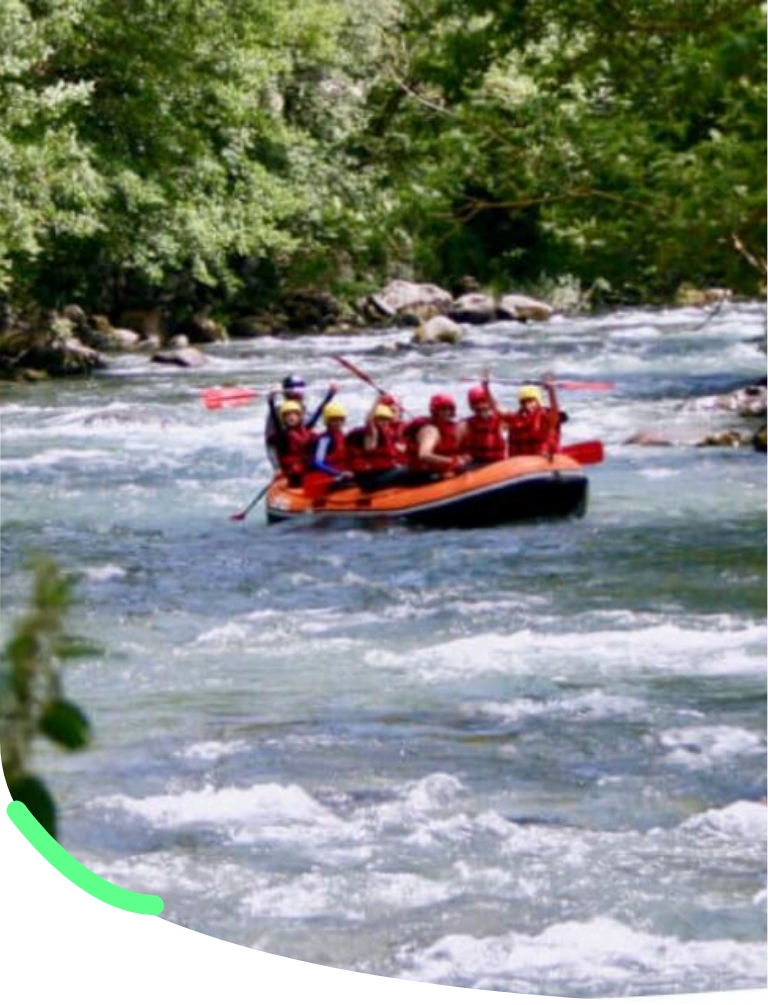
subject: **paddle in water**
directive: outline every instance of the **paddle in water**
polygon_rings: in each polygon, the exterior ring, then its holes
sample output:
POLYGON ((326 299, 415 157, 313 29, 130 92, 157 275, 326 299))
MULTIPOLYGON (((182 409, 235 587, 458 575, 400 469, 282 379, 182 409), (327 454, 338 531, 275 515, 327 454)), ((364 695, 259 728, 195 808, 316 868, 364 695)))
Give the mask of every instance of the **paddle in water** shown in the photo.
POLYGON ((267 483, 257 494, 251 501, 244 510, 238 512, 230 515, 229 519, 232 521, 244 521, 250 512, 266 494, 269 488, 271 483, 267 483))

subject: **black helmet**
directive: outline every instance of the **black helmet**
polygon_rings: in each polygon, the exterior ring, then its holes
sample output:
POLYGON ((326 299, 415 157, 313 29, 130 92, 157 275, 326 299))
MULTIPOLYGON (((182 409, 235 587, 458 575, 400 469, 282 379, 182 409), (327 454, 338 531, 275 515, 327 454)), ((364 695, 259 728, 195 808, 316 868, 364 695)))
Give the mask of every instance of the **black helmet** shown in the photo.
POLYGON ((303 391, 306 387, 306 383, 300 376, 294 375, 288 375, 282 382, 282 388, 286 391, 303 391))

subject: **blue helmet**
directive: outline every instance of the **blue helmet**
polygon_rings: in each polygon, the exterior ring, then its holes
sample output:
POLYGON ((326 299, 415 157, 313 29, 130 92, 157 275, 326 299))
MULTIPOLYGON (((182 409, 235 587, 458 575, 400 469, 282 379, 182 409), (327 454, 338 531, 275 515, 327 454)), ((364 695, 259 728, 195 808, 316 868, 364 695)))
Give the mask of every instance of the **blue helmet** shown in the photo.
POLYGON ((282 388, 286 391, 304 391, 306 387, 306 383, 300 376, 294 375, 288 375, 282 382, 282 388))

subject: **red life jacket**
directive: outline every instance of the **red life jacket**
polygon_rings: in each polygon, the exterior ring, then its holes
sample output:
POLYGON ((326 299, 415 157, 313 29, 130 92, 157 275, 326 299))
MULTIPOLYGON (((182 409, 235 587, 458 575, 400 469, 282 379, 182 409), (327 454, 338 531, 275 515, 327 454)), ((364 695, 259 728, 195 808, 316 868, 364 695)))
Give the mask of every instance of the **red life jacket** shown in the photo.
POLYGON ((294 428, 284 429, 280 437, 280 445, 278 451, 278 457, 281 471, 289 478, 295 478, 303 476, 308 471, 311 449, 315 441, 315 434, 302 425, 294 428))
POLYGON ((476 461, 483 463, 491 463, 505 458, 507 454, 507 449, 501 421, 497 414, 493 413, 486 418, 482 418, 473 414, 466 420, 467 426, 467 437, 464 445, 467 453, 476 461))
POLYGON ((350 452, 349 457, 349 467, 356 474, 380 472, 391 470, 403 461, 403 454, 398 448, 400 437, 396 429, 390 428, 385 429, 377 428, 376 446, 372 449, 365 449, 364 440, 368 432, 367 427, 360 427, 351 431, 347 438, 347 447, 350 452))
POLYGON ((559 422, 552 430, 551 409, 543 407, 530 412, 517 412, 511 418, 509 424, 509 456, 532 455, 540 455, 556 451, 559 446, 559 422))
POLYGON ((458 433, 459 426, 454 420, 444 423, 438 423, 431 417, 420 417, 413 420, 406 426, 404 434, 406 440, 408 463, 411 468, 417 470, 432 470, 418 457, 418 432, 427 425, 435 426, 439 433, 439 438, 433 452, 442 456, 451 457, 457 456, 460 452, 460 447, 458 433))

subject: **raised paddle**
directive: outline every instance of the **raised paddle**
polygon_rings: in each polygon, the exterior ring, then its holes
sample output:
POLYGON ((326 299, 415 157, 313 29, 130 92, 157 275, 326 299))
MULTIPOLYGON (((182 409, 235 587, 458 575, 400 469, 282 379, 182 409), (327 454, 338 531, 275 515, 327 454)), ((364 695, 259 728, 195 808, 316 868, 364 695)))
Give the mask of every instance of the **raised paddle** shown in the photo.
POLYGON ((229 519, 233 521, 244 521, 250 512, 266 494, 271 484, 272 483, 267 483, 257 494, 251 501, 244 510, 230 515, 229 519))
POLYGON ((601 441, 597 440, 593 441, 585 441, 560 447, 558 452, 571 458, 581 464, 596 464, 604 461, 604 449, 601 441))
MULTIPOLYGON (((343 366, 360 379, 376 390, 379 395, 394 398, 394 396, 379 385, 364 371, 343 357, 339 356, 333 356, 332 358, 343 366)), ((409 410, 403 407, 401 403, 397 403, 401 413, 405 415, 410 415, 409 410)))
POLYGON ((242 405, 251 402, 259 393, 252 389, 243 387, 215 387, 203 390, 200 395, 205 407, 212 410, 242 405))
POLYGON ((382 396, 389 394, 381 387, 364 371, 348 360, 341 356, 333 356, 332 358, 339 363, 356 376, 375 389, 382 396))

